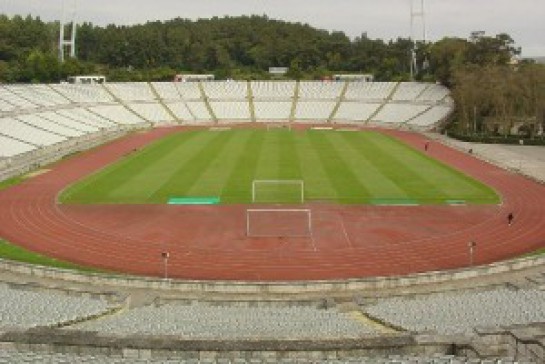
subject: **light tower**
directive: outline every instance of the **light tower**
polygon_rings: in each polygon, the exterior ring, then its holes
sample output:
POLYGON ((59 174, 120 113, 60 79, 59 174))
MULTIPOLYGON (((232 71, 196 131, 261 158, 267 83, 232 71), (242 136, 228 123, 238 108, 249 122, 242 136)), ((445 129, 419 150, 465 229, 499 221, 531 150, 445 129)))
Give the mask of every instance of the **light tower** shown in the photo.
POLYGON ((418 69, 416 52, 417 46, 416 47, 417 42, 421 42, 425 43, 427 40, 426 17, 425 6, 425 0, 410 0, 411 34, 411 39, 414 44, 413 48, 411 51, 411 79, 414 80, 414 76, 418 73, 418 69))
POLYGON ((69 52, 69 57, 74 58, 76 57, 76 45, 77 23, 77 0, 62 0, 62 15, 60 23, 59 46, 59 58, 62 63, 66 57, 66 52, 69 52))

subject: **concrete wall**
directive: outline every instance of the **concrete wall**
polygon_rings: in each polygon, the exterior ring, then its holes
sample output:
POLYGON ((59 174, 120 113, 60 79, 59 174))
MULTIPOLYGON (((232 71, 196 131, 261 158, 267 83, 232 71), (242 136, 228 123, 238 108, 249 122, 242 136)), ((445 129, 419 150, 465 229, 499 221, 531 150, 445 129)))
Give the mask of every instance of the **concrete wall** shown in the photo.
POLYGON ((515 273, 522 270, 545 266, 545 256, 512 260, 478 267, 446 271, 432 272, 396 277, 376 277, 360 279, 351 279, 339 281, 266 282, 169 280, 145 277, 85 273, 74 271, 37 266, 29 264, 0 260, 0 270, 29 276, 110 287, 120 287, 165 290, 184 292, 239 294, 266 295, 270 294, 287 295, 296 295, 316 293, 330 295, 349 292, 356 293, 360 291, 379 291, 385 289, 398 289, 400 293, 406 288, 444 283, 450 284, 470 279, 479 279, 491 277, 495 275, 515 273))
POLYGON ((308 360, 342 360, 384 357, 392 355, 413 355, 428 358, 438 355, 453 355, 461 357, 485 359, 500 358, 508 358, 519 361, 541 363, 545 362, 544 345, 545 323, 524 327, 507 328, 503 330, 493 331, 482 330, 472 337, 460 336, 415 335, 408 334, 387 336, 372 336, 340 340, 271 340, 231 341, 227 339, 209 340, 193 340, 170 336, 107 336, 92 332, 51 329, 38 329, 23 331, 0 332, 0 349, 11 351, 23 351, 40 353, 59 353, 93 355, 103 355, 139 359, 223 360, 234 361, 238 359, 246 360, 257 359, 264 361, 279 361, 285 358, 308 360))
POLYGON ((54 330, 30 331, 23 332, 0 332, 0 348, 11 350, 57 353, 74 353, 97 354, 145 359, 165 359, 206 360, 227 359, 233 361, 237 359, 244 359, 248 361, 252 359, 272 360, 279 361, 284 358, 313 360, 361 358, 366 357, 384 357, 390 355, 405 355, 414 354, 424 356, 431 356, 435 354, 452 354, 452 343, 443 341, 423 342, 410 335, 391 337, 365 337, 347 340, 270 341, 266 340, 244 341, 214 340, 190 340, 173 337, 146 337, 142 336, 122 337, 103 336, 98 334, 86 332, 74 332, 66 330, 54 330))

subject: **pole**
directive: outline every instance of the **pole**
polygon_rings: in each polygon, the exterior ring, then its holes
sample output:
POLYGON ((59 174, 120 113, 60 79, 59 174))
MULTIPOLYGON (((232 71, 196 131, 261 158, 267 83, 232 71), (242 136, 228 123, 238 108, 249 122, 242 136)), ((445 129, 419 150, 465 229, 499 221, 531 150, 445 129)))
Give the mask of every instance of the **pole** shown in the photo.
POLYGON ((169 252, 162 252, 161 255, 163 259, 164 267, 164 278, 165 280, 168 279, 168 266, 169 252))

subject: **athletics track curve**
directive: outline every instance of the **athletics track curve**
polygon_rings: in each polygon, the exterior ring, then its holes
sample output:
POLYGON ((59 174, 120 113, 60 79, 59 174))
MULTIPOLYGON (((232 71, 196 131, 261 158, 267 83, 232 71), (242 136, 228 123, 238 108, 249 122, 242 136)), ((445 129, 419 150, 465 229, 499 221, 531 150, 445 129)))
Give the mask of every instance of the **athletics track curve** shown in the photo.
MULTIPOLYGON (((49 172, 31 179, 22 184, 0 192, 0 236, 23 247, 61 259, 109 270, 142 275, 163 276, 164 270, 161 252, 168 251, 170 255, 168 267, 169 277, 190 279, 262 281, 305 280, 323 280, 398 275, 463 267, 469 265, 468 242, 476 241, 475 264, 485 264, 519 255, 545 245, 545 187, 516 174, 488 164, 469 155, 432 142, 428 154, 495 188, 502 196, 502 206, 348 206, 321 204, 306 204, 313 214, 313 235, 308 238, 246 238, 245 233, 245 205, 214 206, 110 205, 77 206, 57 204, 56 199, 59 192, 68 185, 139 148, 181 128, 162 128, 143 133, 136 133, 96 149, 58 163, 49 172), (515 223, 507 226, 506 217, 509 212, 515 213, 515 223)), ((388 134, 400 139, 416 148, 422 148, 426 139, 422 135, 398 131, 383 130, 388 134)))

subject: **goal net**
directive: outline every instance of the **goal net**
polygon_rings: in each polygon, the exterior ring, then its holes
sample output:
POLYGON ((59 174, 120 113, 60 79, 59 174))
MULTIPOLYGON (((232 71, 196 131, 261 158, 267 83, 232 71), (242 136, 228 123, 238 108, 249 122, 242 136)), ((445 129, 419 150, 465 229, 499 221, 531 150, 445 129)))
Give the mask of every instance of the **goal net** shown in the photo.
POLYGON ((246 212, 246 235, 249 237, 310 237, 312 233, 312 217, 310 209, 248 209, 246 212))
POLYGON ((300 180, 254 180, 252 183, 252 203, 304 203, 304 181, 300 180))

